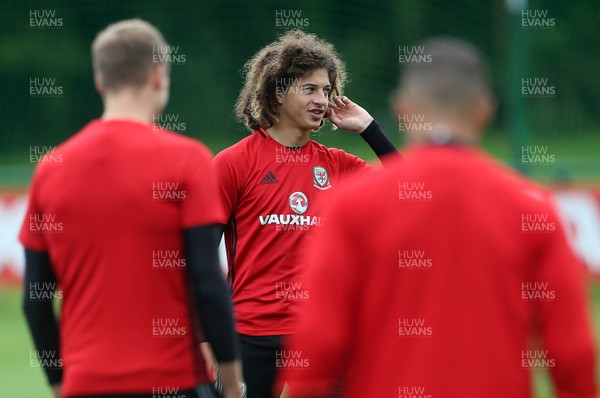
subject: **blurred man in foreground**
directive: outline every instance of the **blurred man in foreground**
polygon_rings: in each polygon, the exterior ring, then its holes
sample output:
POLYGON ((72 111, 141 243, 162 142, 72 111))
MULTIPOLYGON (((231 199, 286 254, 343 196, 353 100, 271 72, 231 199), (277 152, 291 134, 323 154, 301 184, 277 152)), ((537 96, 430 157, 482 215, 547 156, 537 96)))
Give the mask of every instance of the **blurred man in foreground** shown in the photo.
POLYGON ((216 187, 212 177, 210 152, 197 141, 152 127, 153 117, 165 108, 169 91, 169 67, 154 56, 167 51, 167 45, 157 29, 142 20, 127 20, 109 26, 98 35, 92 46, 95 82, 104 103, 104 114, 41 160, 31 186, 29 207, 20 235, 26 254, 24 310, 36 347, 35 357, 44 369, 57 397, 215 397, 196 340, 199 323, 220 364, 225 397, 240 397, 242 390, 239 351, 226 284, 220 272, 217 250, 219 235, 215 224, 221 219, 216 187), (52 307, 52 298, 59 287, 63 297, 59 327, 52 307))
POLYGON ((596 395, 594 345, 584 296, 582 268, 571 252, 548 194, 474 147, 494 112, 486 65, 476 48, 455 39, 441 38, 423 42, 425 54, 431 55, 431 63, 406 67, 397 100, 397 112, 407 121, 406 115, 424 117, 408 134, 411 146, 404 162, 386 168, 388 172, 364 178, 337 195, 330 205, 327 222, 314 241, 307 281, 310 297, 302 308, 299 329, 287 347, 287 358, 294 358, 280 380, 289 382, 288 397, 324 397, 343 385, 343 397, 531 397, 531 375, 534 368, 548 369, 559 397, 592 397, 596 395))

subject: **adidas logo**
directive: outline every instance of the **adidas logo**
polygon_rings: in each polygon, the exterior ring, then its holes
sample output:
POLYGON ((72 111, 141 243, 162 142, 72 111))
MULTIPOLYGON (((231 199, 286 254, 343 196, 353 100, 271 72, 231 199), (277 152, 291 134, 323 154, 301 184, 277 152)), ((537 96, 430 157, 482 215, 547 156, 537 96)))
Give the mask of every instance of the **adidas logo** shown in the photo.
POLYGON ((269 171, 261 181, 260 183, 261 185, 266 184, 277 184, 280 182, 279 181, 275 176, 272 171, 269 171))

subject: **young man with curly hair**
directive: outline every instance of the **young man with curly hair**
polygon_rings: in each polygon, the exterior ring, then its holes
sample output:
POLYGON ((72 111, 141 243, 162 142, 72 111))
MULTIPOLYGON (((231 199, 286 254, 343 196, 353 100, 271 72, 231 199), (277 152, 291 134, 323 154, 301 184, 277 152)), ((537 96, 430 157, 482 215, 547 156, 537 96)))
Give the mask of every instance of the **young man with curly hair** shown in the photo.
POLYGON ((326 117, 337 127, 361 135, 379 157, 397 151, 368 112, 341 94, 346 80, 345 66, 332 45, 314 35, 295 30, 286 33, 254 55, 245 65, 245 82, 236 104, 236 115, 253 134, 218 154, 214 162, 225 212, 223 220, 228 258, 228 275, 242 348, 243 371, 249 398, 279 396, 279 391, 272 391, 276 371, 299 362, 306 363, 303 358, 289 358, 290 354, 281 350, 282 338, 295 332, 294 308, 298 302, 308 299, 308 292, 302 287, 303 253, 307 240, 323 221, 318 204, 328 199, 344 178, 370 171, 372 167, 362 160, 339 149, 328 148, 310 139, 311 132, 320 129, 326 117))

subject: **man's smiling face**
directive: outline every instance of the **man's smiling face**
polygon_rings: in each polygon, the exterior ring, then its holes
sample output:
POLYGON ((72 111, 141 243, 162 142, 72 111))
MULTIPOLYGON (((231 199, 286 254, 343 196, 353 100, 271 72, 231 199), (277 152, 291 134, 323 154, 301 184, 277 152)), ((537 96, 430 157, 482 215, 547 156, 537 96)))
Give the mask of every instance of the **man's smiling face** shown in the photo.
POLYGON ((285 93, 278 93, 278 102, 281 104, 279 117, 281 122, 288 126, 297 128, 304 131, 317 130, 320 126, 328 106, 328 100, 331 89, 328 73, 325 67, 308 72, 302 77, 294 81, 285 91, 285 93))

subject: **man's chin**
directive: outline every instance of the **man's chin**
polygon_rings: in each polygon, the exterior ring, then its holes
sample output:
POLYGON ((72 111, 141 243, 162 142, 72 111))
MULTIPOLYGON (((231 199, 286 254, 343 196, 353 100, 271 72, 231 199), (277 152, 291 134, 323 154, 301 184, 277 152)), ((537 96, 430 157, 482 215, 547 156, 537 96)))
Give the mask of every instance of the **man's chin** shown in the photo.
POLYGON ((310 123, 307 124, 308 129, 312 130, 316 130, 320 128, 322 125, 322 119, 318 121, 312 121, 311 119, 310 123))
POLYGON ((298 123, 298 125, 301 129, 303 131, 311 131, 319 129, 321 127, 321 123, 320 121, 312 120, 306 120, 301 123, 298 123))

